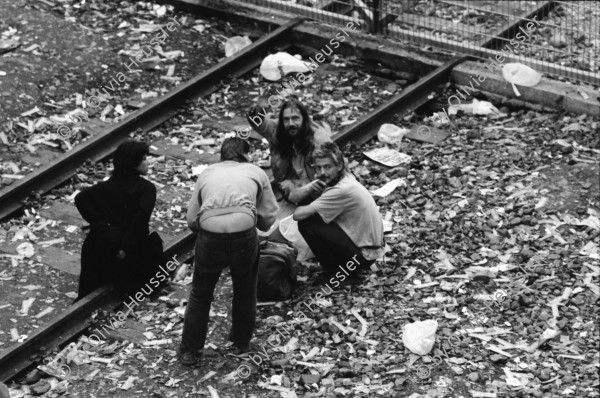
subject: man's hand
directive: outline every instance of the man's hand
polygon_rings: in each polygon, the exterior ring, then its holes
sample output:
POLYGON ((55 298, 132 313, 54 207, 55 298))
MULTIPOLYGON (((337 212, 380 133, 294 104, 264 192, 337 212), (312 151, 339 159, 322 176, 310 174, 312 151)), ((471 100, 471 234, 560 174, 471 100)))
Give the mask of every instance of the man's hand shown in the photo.
POLYGON ((267 98, 262 96, 260 96, 257 98, 256 105, 258 108, 269 108, 270 105, 267 98))
POLYGON ((323 192, 326 187, 326 183, 318 179, 306 185, 307 191, 309 196, 313 198, 317 198, 323 192))
POLYGON ((292 183, 292 188, 287 199, 291 202, 297 204, 304 202, 308 198, 314 199, 318 198, 326 187, 326 185, 323 181, 315 180, 301 187, 295 188, 292 183))

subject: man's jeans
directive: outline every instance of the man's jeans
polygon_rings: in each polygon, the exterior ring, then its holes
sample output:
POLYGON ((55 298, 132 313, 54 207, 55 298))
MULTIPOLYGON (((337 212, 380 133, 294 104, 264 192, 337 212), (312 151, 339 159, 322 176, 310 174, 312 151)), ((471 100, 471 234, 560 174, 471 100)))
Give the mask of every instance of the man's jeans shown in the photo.
POLYGON ((255 326, 257 294, 257 282, 259 254, 257 229, 253 228, 249 230, 235 233, 214 233, 201 230, 198 234, 195 247, 195 266, 191 291, 185 315, 182 339, 180 351, 197 351, 203 349, 207 333, 210 308, 214 290, 223 269, 230 267, 233 286, 232 319, 231 337, 236 346, 243 346, 250 342, 255 326))
POLYGON ((320 216, 317 214, 298 222, 298 227, 301 234, 317 259, 326 272, 335 272, 339 271, 339 265, 344 266, 356 256, 358 264, 357 269, 366 269, 375 261, 368 261, 362 255, 361 251, 341 228, 334 222, 326 224, 320 216))

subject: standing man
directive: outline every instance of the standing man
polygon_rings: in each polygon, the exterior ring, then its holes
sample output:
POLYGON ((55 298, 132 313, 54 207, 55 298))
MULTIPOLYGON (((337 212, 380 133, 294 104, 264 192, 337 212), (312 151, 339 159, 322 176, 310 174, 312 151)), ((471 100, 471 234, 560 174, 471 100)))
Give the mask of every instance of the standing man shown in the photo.
POLYGON ((315 148, 312 155, 313 165, 317 176, 326 186, 322 194, 310 204, 298 207, 292 217, 299 222, 299 230, 319 262, 328 274, 339 271, 340 267, 353 261, 359 264, 359 268, 367 268, 383 254, 384 245, 382 217, 373 198, 367 190, 347 170, 342 152, 335 143, 329 142, 315 148))
POLYGON ((195 246, 195 263, 192 286, 186 310, 181 344, 178 353, 179 361, 186 366, 197 364, 206 340, 210 309, 214 290, 223 269, 230 267, 233 285, 232 324, 229 339, 233 342, 238 354, 248 351, 255 326, 259 253, 258 237, 256 228, 266 232, 274 222, 279 209, 268 178, 265 172, 257 166, 249 163, 249 141, 237 137, 225 139, 221 148, 221 162, 207 167, 198 177, 192 197, 188 205, 187 218, 188 226, 198 234, 195 246))
POLYGON ((320 181, 315 179, 315 173, 308 160, 316 145, 331 141, 331 131, 328 126, 315 123, 310 118, 304 105, 294 98, 287 99, 280 108, 278 120, 272 119, 272 114, 267 112, 268 102, 262 96, 248 114, 248 120, 252 128, 268 140, 270 146, 271 164, 274 177, 283 196, 288 201, 295 204, 308 203, 322 193, 326 186, 320 181))

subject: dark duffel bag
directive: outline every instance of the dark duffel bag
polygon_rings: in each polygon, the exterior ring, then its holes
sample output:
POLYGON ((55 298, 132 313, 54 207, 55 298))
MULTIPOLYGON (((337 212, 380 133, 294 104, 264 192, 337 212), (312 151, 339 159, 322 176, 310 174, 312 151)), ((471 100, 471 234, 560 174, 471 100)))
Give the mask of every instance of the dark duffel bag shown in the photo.
POLYGON ((265 240, 260 243, 260 256, 258 273, 257 298, 261 300, 286 300, 291 297, 295 289, 297 280, 295 267, 297 263, 297 251, 291 244, 286 241, 276 240, 265 240))

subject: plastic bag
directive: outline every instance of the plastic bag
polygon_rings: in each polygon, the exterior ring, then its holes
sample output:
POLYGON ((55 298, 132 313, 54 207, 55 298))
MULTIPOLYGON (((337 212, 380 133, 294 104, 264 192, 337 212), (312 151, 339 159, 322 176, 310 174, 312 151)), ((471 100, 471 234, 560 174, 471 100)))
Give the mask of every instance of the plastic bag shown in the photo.
POLYGON ((504 79, 512 85, 513 90, 517 96, 521 95, 516 86, 517 85, 529 87, 532 87, 536 85, 540 82, 542 75, 531 68, 525 65, 518 63, 508 63, 503 66, 502 73, 504 79))
POLYGON ((472 103, 452 105, 448 107, 448 114, 451 115, 457 114, 459 110, 466 113, 470 113, 478 115, 489 115, 487 114, 501 115, 502 113, 494 105, 487 101, 480 101, 474 98, 472 103))
POLYGON ((384 143, 391 144, 396 144, 401 142, 403 137, 411 131, 407 129, 399 127, 395 125, 385 123, 387 124, 382 124, 377 134, 379 141, 384 143))
POLYGON ((280 80, 284 76, 293 72, 309 72, 310 70, 306 63, 288 53, 283 52, 279 52, 268 56, 263 59, 260 68, 260 72, 263 77, 269 80, 274 81, 280 80))
POLYGON ((186 277, 189 270, 189 265, 184 263, 179 268, 175 273, 175 274, 172 280, 174 282, 182 282, 186 277))
POLYGON ((225 44, 225 53, 226 57, 230 57, 244 48, 252 44, 251 40, 246 36, 243 37, 239 36, 235 36, 228 39, 225 44))
POLYGON ((279 224, 279 228, 280 232, 284 237, 287 240, 298 250, 298 261, 305 261, 314 258, 314 255, 310 249, 310 248, 300 233, 298 227, 298 222, 293 219, 293 215, 291 215, 282 219, 279 224))
POLYGON ((32 244, 28 242, 24 242, 17 246, 16 251, 18 254, 28 258, 32 257, 35 253, 35 252, 34 248, 32 244))
POLYGON ((428 320, 424 321, 419 321, 412 323, 406 325, 404 331, 402 339, 404 346, 414 353, 420 355, 427 355, 431 350, 435 342, 435 334, 438 326, 438 322, 434 320, 428 320))

